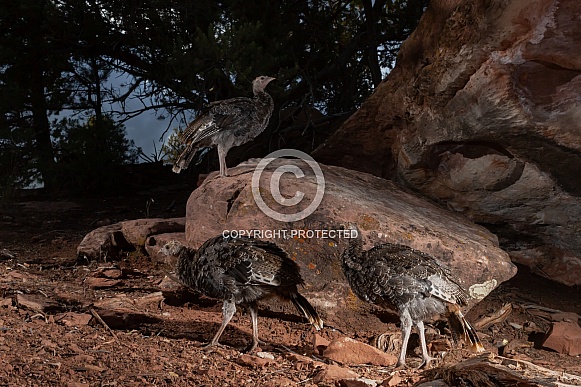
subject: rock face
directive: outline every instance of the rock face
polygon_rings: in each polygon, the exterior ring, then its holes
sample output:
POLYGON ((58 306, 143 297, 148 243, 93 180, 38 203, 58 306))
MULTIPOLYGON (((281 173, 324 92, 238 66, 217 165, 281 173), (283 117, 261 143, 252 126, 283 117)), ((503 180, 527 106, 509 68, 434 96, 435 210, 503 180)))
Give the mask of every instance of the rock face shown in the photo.
POLYGON ((566 284, 581 284, 581 177, 581 56, 573 54, 581 51, 581 3, 575 0, 506 1, 502 0, 433 0, 430 4, 417 29, 401 47, 396 67, 357 112, 325 143, 314 152, 318 161, 359 170, 395 180, 465 215, 499 235, 502 247, 508 250, 513 260, 529 265, 539 273, 566 284))
MULTIPOLYGON (((431 254, 449 266, 476 301, 484 297, 499 284, 514 275, 516 270, 505 252, 499 249, 496 237, 484 228, 473 224, 462 216, 456 215, 401 189, 390 181, 343 168, 320 165, 324 176, 325 186, 321 203, 309 217, 293 222, 282 222, 267 215, 257 206, 253 195, 252 177, 258 161, 251 161, 229 170, 231 177, 222 177, 212 174, 189 198, 186 211, 186 241, 193 247, 198 247, 206 240, 219 234, 240 234, 246 230, 257 230, 255 236, 275 242, 287 251, 299 264, 306 286, 302 292, 322 314, 325 324, 337 327, 361 327, 361 312, 370 311, 370 306, 358 300, 350 290, 342 272, 339 258, 347 244, 347 239, 341 237, 337 230, 347 222, 357 222, 369 249, 376 242, 387 241, 404 244, 431 254)), ((306 209, 316 196, 319 188, 314 172, 301 160, 275 159, 261 175, 259 190, 266 204, 275 211, 288 214, 306 209), (276 180, 283 198, 303 197, 295 207, 278 204, 268 192, 269 186, 262 183, 276 180), (275 170, 282 167, 292 170, 295 166, 303 171, 305 176, 297 178, 291 173, 277 174, 275 170)), ((371 316, 364 321, 367 329, 382 332, 384 327, 378 317, 371 316)), ((281 302, 269 306, 275 311, 286 311, 281 302)))

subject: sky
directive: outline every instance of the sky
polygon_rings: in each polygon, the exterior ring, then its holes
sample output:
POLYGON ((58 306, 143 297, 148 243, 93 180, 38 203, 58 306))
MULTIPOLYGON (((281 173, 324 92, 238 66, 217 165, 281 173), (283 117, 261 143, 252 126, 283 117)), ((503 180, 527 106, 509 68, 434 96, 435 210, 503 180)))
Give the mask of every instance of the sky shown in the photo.
MULTIPOLYGON (((144 154, 151 157, 156 151, 159 152, 163 144, 172 132, 172 129, 180 125, 178 121, 174 120, 168 131, 168 126, 170 123, 170 118, 166 118, 162 120, 158 119, 155 111, 151 110, 143 113, 124 122, 128 139, 134 141, 136 147, 142 148, 144 154)), ((112 87, 118 90, 120 94, 124 93, 126 85, 130 83, 130 75, 125 74, 113 75, 109 77, 109 84, 105 85, 107 87, 112 87)), ((125 104, 126 111, 129 112, 143 108, 143 104, 139 100, 129 98, 125 104)), ((122 111, 120 104, 112 104, 104 107, 107 111, 122 111)), ((142 159, 137 162, 142 162, 142 159)))
MULTIPOLYGON (((159 141, 169 122, 169 118, 162 121, 157 119, 155 112, 151 111, 152 112, 146 112, 125 122, 127 137, 135 142, 135 147, 140 147, 148 157, 155 153, 155 148, 158 152, 164 143, 159 141)), ((165 141, 171 132, 171 130, 165 134, 163 140, 165 141)), ((177 125, 174 121, 173 126, 177 125)))

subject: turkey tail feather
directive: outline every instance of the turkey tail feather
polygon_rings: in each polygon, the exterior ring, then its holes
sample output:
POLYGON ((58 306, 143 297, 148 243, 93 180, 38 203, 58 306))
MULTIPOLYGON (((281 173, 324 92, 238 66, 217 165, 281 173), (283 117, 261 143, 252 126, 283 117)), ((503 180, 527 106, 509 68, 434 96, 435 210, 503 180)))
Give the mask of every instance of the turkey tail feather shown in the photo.
POLYGON ((318 330, 323 329, 323 322, 314 308, 308 301, 308 300, 298 293, 296 293, 289 296, 292 302, 299 311, 303 313, 310 323, 318 330))
POLYGON ((185 149, 179 156, 174 165, 172 169, 173 173, 179 173, 183 170, 187 169, 192 160, 196 154, 198 149, 193 147, 190 143, 185 149))
POLYGON ((470 349, 474 352, 479 353, 485 351, 484 347, 482 343, 478 337, 476 330, 471 326, 462 313, 459 308, 453 311, 452 313, 457 320, 459 324, 450 324, 455 325, 459 328, 465 343, 469 345, 470 349))

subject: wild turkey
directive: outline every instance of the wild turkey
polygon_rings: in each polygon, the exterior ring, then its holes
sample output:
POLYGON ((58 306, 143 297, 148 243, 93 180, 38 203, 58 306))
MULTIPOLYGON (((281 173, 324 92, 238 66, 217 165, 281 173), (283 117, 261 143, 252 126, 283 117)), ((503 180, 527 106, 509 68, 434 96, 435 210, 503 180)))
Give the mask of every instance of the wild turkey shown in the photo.
POLYGON ((173 167, 173 172, 178 173, 187 168, 193 159, 200 150, 217 146, 220 168, 220 176, 227 176, 226 155, 231 148, 245 143, 253 139, 261 133, 266 127, 272 114, 274 106, 273 100, 269 94, 264 91, 267 85, 276 78, 264 76, 259 76, 252 82, 254 98, 241 97, 212 102, 207 110, 201 114, 192 122, 186 128, 179 137, 182 142, 187 145, 185 150, 180 154, 173 167))
POLYGON ((426 366, 432 359, 428 353, 424 330, 424 320, 446 315, 453 331, 457 331, 474 352, 485 351, 475 330, 464 317, 459 306, 465 305, 469 295, 454 279, 449 270, 435 259, 427 254, 403 245, 387 243, 376 246, 363 252, 363 243, 358 227, 350 224, 349 228, 357 231, 359 237, 350 239, 349 245, 342 255, 342 267, 352 289, 359 298, 385 308, 397 310, 400 317, 402 333, 402 346, 397 365, 402 367, 405 363, 406 351, 412 325, 416 326, 419 331, 423 361, 419 368, 426 366))
POLYGON ((298 310, 304 314, 308 320, 318 330, 322 329, 323 323, 313 306, 298 292, 297 285, 304 284, 297 264, 288 257, 287 253, 273 243, 250 238, 226 238, 220 235, 208 240, 196 251, 174 241, 168 243, 159 251, 177 257, 176 274, 182 284, 209 297, 223 300, 223 320, 219 329, 207 347, 216 345, 225 328, 235 313, 237 304, 243 304, 249 307, 252 323, 253 341, 247 351, 252 351, 258 346, 257 301, 274 295, 292 302, 298 310))

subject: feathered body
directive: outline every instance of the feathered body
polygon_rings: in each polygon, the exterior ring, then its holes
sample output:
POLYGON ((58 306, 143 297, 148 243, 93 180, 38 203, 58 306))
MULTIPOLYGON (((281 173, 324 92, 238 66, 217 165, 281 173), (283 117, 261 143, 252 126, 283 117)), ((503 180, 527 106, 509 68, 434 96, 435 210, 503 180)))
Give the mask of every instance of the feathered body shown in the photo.
POLYGON ((396 310, 400 316, 403 341, 399 358, 398 365, 404 365, 407 345, 413 324, 418 328, 422 347, 423 367, 433 359, 428 355, 424 331, 424 321, 443 315, 448 317, 452 329, 457 330, 474 351, 481 353, 484 349, 474 330, 462 314, 460 306, 466 305, 468 294, 454 279, 449 270, 430 255, 403 245, 387 243, 376 246, 364 252, 360 233, 358 238, 350 240, 349 246, 342 255, 343 270, 354 293, 363 300, 388 309, 396 310))
POLYGON ((178 173, 187 168, 200 149, 217 146, 220 166, 220 176, 227 176, 227 168, 225 160, 228 151, 233 147, 241 145, 255 138, 265 129, 273 112, 274 104, 272 97, 264 90, 270 81, 275 79, 271 77, 259 76, 253 82, 253 88, 254 98, 241 97, 212 102, 207 110, 202 113, 192 122, 186 128, 180 135, 180 140, 186 145, 186 149, 182 152, 174 164, 173 171, 178 173))
POLYGON ((176 274, 181 283, 209 297, 224 300, 222 325, 209 345, 216 345, 223 331, 235 312, 237 304, 243 304, 249 307, 253 326, 253 343, 249 350, 253 350, 258 344, 257 319, 257 300, 275 296, 291 301, 317 329, 322 329, 323 323, 315 309, 297 290, 297 286, 304 284, 298 265, 288 257, 287 253, 273 243, 250 238, 225 238, 220 235, 206 241, 197 251, 186 247, 176 242, 164 246, 165 252, 177 256, 176 274))

